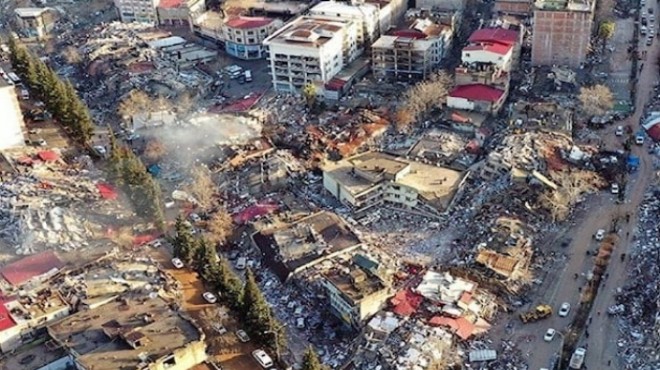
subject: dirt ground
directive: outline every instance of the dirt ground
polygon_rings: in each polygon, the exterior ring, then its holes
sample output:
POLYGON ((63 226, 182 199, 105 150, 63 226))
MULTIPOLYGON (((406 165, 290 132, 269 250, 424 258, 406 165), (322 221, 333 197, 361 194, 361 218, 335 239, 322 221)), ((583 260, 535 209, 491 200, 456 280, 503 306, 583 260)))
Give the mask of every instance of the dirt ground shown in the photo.
POLYGON ((207 339, 209 358, 214 360, 226 370, 254 370, 258 368, 256 361, 251 357, 251 352, 257 348, 251 342, 241 343, 234 334, 240 328, 235 319, 226 314, 227 309, 219 305, 211 305, 203 300, 202 295, 205 290, 203 285, 197 274, 187 269, 175 269, 171 263, 171 257, 167 249, 161 248, 153 251, 153 257, 159 261, 166 271, 181 283, 182 295, 182 309, 186 312, 202 327, 207 339), (210 324, 220 322, 227 328, 227 333, 219 335, 210 324))

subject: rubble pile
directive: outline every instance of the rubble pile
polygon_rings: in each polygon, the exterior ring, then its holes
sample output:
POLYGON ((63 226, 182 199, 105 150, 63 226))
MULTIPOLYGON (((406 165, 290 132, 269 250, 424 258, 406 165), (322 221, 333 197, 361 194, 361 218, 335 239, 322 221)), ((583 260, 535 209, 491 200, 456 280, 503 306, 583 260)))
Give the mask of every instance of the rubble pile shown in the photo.
POLYGON ((534 132, 529 132, 518 135, 512 135, 505 137, 501 145, 493 151, 502 156, 502 161, 509 164, 515 168, 519 168, 530 171, 535 170, 543 172, 548 165, 547 162, 557 149, 571 150, 572 144, 571 139, 562 134, 534 132))
POLYGON ((6 176, 0 186, 0 239, 15 248, 15 252, 20 255, 31 254, 44 249, 56 247, 66 251, 74 250, 88 245, 92 232, 90 223, 78 209, 86 207, 101 197, 92 180, 81 172, 74 170, 58 171, 55 165, 48 165, 35 162, 30 169, 14 176, 6 176))
POLYGON ((660 369, 660 278, 660 266, 658 262, 660 258, 660 233, 656 223, 660 217, 660 188, 647 194, 644 202, 640 208, 640 216, 636 233, 636 240, 629 265, 633 267, 629 274, 629 283, 623 287, 617 290, 616 304, 608 309, 608 314, 618 316, 620 336, 618 340, 619 353, 626 364, 626 368, 632 368, 642 370, 660 369))

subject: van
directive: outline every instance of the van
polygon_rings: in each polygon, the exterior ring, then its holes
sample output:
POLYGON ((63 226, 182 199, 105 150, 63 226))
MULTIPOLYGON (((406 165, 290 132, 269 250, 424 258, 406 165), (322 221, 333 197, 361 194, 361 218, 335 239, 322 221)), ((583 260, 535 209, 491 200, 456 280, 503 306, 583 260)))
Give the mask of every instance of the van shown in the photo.
POLYGON ((237 65, 231 65, 224 68, 224 70, 225 74, 231 79, 236 79, 242 76, 243 74, 243 68, 237 65))
POLYGON ((245 257, 242 257, 238 258, 236 263, 236 267, 238 270, 242 270, 246 268, 247 264, 247 258, 245 257))
POLYGON ((251 70, 246 70, 244 73, 246 83, 247 82, 252 82, 252 75, 251 70))
POLYGON ((259 349, 254 351, 253 350, 252 354, 255 359, 262 367, 267 369, 274 365, 272 360, 264 350, 259 349))

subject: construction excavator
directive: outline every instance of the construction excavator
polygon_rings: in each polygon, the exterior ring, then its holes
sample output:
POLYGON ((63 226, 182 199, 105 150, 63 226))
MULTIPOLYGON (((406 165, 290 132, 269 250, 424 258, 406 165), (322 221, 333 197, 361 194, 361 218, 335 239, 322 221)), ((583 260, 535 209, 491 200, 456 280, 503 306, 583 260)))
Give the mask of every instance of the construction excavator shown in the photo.
POLYGON ((531 310, 520 315, 520 318, 523 323, 529 323, 541 320, 551 316, 553 311, 551 306, 544 304, 542 304, 535 307, 531 310))

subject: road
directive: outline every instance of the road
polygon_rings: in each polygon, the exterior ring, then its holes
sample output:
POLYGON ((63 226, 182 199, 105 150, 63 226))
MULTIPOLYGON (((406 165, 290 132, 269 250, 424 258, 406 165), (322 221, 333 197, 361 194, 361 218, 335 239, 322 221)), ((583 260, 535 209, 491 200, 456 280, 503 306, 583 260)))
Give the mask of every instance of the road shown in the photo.
MULTIPOLYGON (((585 273, 593 267, 593 260, 585 254, 588 249, 594 250, 597 246, 591 237, 599 229, 608 229, 615 216, 631 213, 630 223, 622 223, 619 235, 621 239, 613 255, 607 271, 610 277, 604 282, 594 303, 588 339, 583 335, 579 344, 589 346, 585 363, 587 369, 621 368, 616 363, 616 341, 618 334, 616 324, 604 313, 608 307, 614 303, 613 294, 617 287, 622 286, 626 278, 626 264, 620 262, 620 253, 627 253, 631 245, 637 218, 637 210, 649 185, 653 169, 652 161, 645 147, 634 146, 633 153, 641 157, 641 163, 639 171, 629 177, 626 192, 626 203, 616 204, 611 194, 599 194, 590 204, 585 217, 578 221, 567 233, 572 239, 567 260, 562 270, 549 282, 544 295, 546 301, 557 311, 562 302, 569 302, 575 308, 580 298, 579 287, 585 284, 584 277, 575 278, 575 274, 585 273)), ((515 331, 526 339, 520 346, 521 350, 529 356, 528 362, 530 370, 549 366, 553 359, 558 355, 562 340, 561 334, 551 343, 543 342, 543 335, 546 329, 552 327, 560 332, 564 331, 573 318, 574 309, 567 318, 561 318, 554 314, 551 318, 520 328, 521 323, 516 323, 520 330, 515 331)), ((639 50, 647 50, 648 56, 638 80, 634 114, 617 125, 630 125, 636 132, 644 111, 644 107, 650 98, 659 72, 656 62, 660 53, 657 40, 649 47, 645 47, 643 38, 639 50)), ((614 135, 615 124, 602 133, 603 142, 608 149, 622 149, 622 140, 614 135)))

